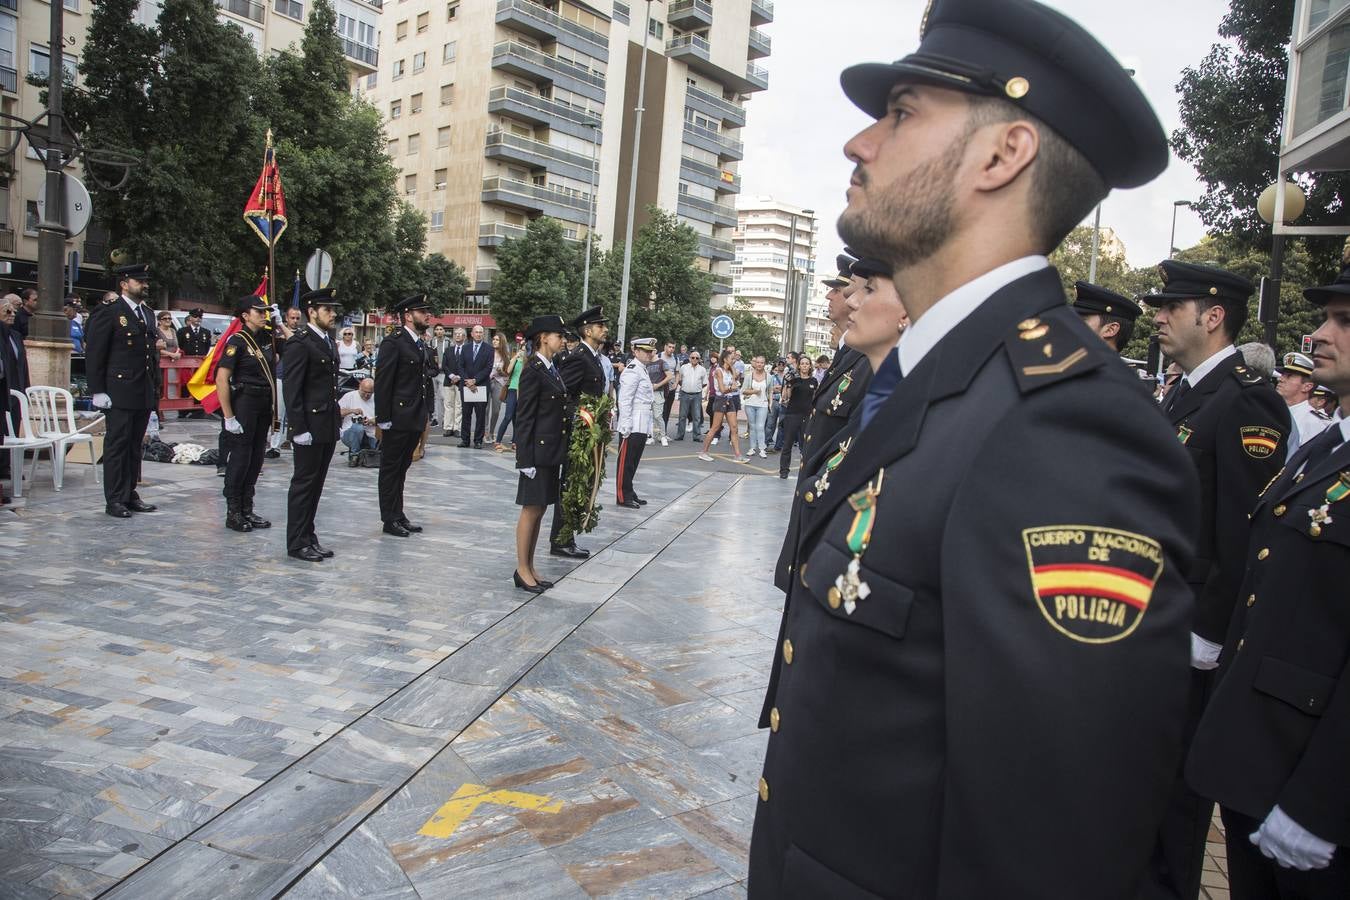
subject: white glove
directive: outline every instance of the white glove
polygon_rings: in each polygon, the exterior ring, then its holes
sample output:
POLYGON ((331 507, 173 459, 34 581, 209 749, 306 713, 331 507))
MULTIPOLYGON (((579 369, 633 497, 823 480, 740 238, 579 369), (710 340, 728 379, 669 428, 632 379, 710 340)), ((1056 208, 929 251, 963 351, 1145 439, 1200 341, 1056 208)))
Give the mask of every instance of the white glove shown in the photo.
POLYGON ((1267 857, 1275 860, 1279 865, 1304 871, 1328 867, 1337 846, 1310 833, 1287 815, 1276 805, 1258 829, 1248 839, 1267 857))
POLYGON ((242 426, 235 417, 230 417, 225 419, 224 426, 227 431, 233 434, 242 434, 244 430, 242 426))
POLYGON ((1207 671, 1217 668, 1222 646, 1202 638, 1194 633, 1191 633, 1191 666, 1198 670, 1207 671))
POLYGON ((312 444, 312 435, 309 431, 292 437, 292 444, 303 446, 308 446, 312 444))
POLYGON ((533 479, 537 473, 537 469, 534 466, 517 470, 528 478, 533 479))
POLYGON ((388 430, 392 428, 392 421, 388 422, 378 423, 378 427, 382 430, 388 430))
POLYGON ((95 393, 92 397, 92 402, 94 406, 100 409, 107 409, 111 407, 111 399, 109 395, 105 393, 95 393))

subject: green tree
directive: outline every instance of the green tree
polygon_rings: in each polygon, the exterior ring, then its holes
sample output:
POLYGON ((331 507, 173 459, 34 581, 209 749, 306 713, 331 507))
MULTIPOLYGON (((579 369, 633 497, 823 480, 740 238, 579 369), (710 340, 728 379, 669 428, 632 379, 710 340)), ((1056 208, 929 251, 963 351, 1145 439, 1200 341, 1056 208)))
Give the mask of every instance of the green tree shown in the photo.
MULTIPOLYGON (((779 355, 780 342, 778 334, 770 323, 751 311, 752 304, 744 298, 737 297, 723 312, 731 318, 735 327, 733 335, 730 342, 742 352, 743 359, 748 360, 757 355, 762 355, 770 365, 779 355)), ((712 335, 705 324, 704 344, 712 335)))
POLYGON ((422 258, 419 262, 418 282, 416 286, 417 291, 426 294, 436 313, 440 314, 451 308, 460 304, 469 285, 467 275, 460 266, 439 253, 433 253, 422 258))
POLYGON ((580 291, 573 288, 574 278, 579 279, 583 259, 576 246, 565 241, 562 224, 551 217, 541 217, 529 222, 524 236, 506 241, 497 249, 498 272, 491 285, 491 311, 499 329, 509 334, 523 330, 534 316, 558 313, 568 320, 577 314, 580 291))
MULTIPOLYGON (((640 228, 634 240, 630 276, 627 336, 644 336, 701 346, 709 339, 711 276, 697 267, 697 235, 689 226, 679 222, 676 216, 655 206, 648 206, 649 221, 640 228)), ((618 247, 610 256, 610 267, 622 269, 622 250, 618 247)))

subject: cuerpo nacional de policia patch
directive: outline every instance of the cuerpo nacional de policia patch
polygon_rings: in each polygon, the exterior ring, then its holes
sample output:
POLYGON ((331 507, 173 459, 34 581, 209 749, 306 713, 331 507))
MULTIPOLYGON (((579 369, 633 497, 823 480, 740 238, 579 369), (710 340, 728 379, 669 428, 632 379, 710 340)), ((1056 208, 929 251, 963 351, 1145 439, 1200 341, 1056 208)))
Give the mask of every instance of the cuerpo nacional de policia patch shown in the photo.
POLYGON ((1265 426, 1244 426, 1239 429, 1244 452, 1253 458, 1262 459, 1269 457, 1274 453, 1278 445, 1281 435, 1279 431, 1265 426))
POLYGON ((1143 618, 1164 564, 1159 542, 1128 531, 1089 525, 1053 525, 1026 529, 1022 532, 1034 597, 1043 616, 1055 630, 1074 640, 1087 643, 1108 643, 1127 637, 1143 618))

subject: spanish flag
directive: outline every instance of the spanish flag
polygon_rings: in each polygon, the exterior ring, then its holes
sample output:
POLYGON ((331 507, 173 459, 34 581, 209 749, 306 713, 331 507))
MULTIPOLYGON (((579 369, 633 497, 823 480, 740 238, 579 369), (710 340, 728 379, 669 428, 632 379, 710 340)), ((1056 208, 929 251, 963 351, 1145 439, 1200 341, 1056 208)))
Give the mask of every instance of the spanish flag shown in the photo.
MULTIPOLYGON (((215 413, 220 407, 215 380, 218 360, 228 340, 242 328, 241 320, 236 315, 186 385, 192 396, 200 402, 203 409, 209 414, 215 413)), ((267 279, 265 275, 263 280, 253 294, 266 299, 268 292, 267 279)))

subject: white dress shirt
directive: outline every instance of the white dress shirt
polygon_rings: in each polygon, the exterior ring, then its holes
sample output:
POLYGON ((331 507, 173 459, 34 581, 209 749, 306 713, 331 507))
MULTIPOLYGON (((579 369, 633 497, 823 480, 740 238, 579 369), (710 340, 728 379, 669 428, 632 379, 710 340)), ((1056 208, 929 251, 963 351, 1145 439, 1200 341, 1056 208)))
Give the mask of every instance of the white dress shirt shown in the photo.
POLYGON ((1185 375, 1184 379, 1191 387, 1195 387, 1198 383, 1224 360, 1228 357, 1238 352, 1234 345, 1230 344, 1214 354, 1185 375))

